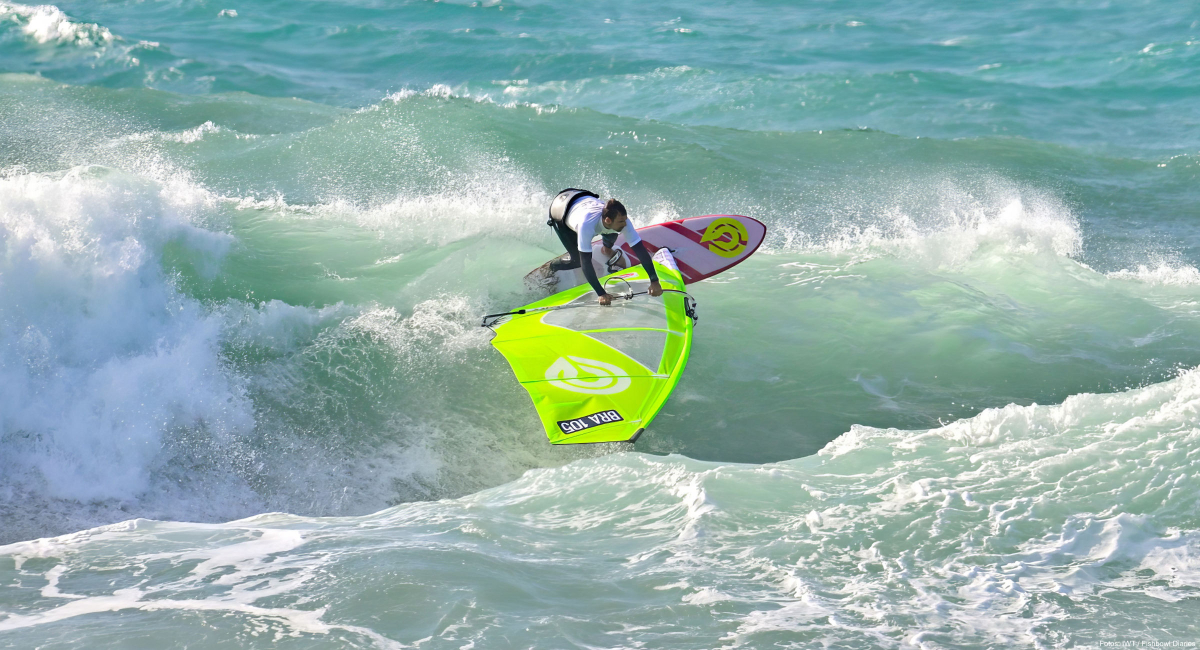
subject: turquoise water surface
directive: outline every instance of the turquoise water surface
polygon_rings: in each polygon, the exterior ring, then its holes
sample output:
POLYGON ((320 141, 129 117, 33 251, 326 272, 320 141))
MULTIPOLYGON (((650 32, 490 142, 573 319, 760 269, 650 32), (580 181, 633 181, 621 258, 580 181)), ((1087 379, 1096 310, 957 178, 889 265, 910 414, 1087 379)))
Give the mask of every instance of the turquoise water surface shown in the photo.
POLYGON ((231 2, 70 1, 38 6, 0 0, 0 545, 0 647, 577 648, 1084 648, 1200 642, 1200 63, 1200 4, 1029 2, 970 7, 930 2, 791 3, 231 2), (521 276, 560 250, 543 216, 552 195, 574 185, 621 198, 638 225, 709 213, 748 214, 768 224, 768 241, 749 262, 692 288, 702 314, 687 371, 664 410, 636 444, 551 448, 529 401, 477 318, 530 301, 521 276))

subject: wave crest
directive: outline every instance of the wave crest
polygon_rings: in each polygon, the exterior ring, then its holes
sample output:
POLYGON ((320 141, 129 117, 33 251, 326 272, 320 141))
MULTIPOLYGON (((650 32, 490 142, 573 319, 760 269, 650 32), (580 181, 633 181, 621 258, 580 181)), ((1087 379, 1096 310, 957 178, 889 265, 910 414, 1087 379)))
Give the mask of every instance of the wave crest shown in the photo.
POLYGON ((108 44, 114 40, 113 34, 106 28, 94 23, 79 23, 71 21, 65 13, 54 5, 40 5, 32 6, 0 1, 0 21, 7 15, 19 25, 22 32, 40 44, 71 44, 81 47, 90 47, 108 44))

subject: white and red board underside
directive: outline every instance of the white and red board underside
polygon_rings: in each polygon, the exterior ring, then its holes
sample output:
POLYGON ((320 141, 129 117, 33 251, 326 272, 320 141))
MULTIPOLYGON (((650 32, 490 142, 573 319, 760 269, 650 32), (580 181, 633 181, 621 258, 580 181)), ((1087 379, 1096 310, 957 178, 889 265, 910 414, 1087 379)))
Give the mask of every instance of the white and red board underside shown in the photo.
MULTIPOLYGON (((739 215, 706 215, 641 227, 637 231, 651 256, 660 248, 667 248, 671 250, 685 283, 690 284, 716 275, 736 265, 750 256, 758 249, 765 237, 767 227, 756 219, 739 215)), ((526 282, 532 286, 538 286, 560 291, 586 283, 581 270, 550 272, 548 262, 527 275, 526 282)), ((593 263, 599 277, 640 263, 635 252, 625 241, 623 234, 618 236, 614 247, 624 253, 625 259, 607 269, 599 240, 593 242, 593 263)))

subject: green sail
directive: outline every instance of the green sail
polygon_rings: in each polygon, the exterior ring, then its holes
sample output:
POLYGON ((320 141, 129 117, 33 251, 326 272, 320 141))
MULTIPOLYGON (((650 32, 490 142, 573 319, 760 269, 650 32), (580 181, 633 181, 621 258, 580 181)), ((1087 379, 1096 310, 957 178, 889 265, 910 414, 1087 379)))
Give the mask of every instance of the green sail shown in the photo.
MULTIPOLYGON (((664 293, 660 298, 639 294, 628 300, 617 299, 608 307, 598 305, 594 291, 585 284, 523 307, 521 312, 494 325, 493 345, 503 354, 530 395, 552 444, 568 444, 631 441, 637 438, 663 406, 682 375, 691 346, 693 325, 682 278, 665 248, 655 255, 655 265, 664 293)), ((649 283, 645 270, 639 266, 600 278, 611 295, 645 292, 649 283)))

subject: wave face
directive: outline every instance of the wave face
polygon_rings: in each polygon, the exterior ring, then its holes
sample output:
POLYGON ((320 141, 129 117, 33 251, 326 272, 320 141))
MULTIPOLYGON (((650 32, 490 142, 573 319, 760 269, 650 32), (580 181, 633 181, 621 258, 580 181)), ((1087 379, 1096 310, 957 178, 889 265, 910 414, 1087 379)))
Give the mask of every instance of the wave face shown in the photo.
POLYGON ((1195 6, 1082 8, 1045 2, 963 10, 918 2, 803 8, 764 2, 730 8, 620 3, 603 8, 454 2, 373 3, 265 2, 254 7, 122 2, 27 5, 0 0, 0 545, 0 643, 129 645, 131 629, 173 628, 218 647, 269 638, 298 645, 567 647, 704 646, 1060 647, 1132 638, 1164 643, 1187 635, 1197 595, 1195 453, 1200 332, 1200 143, 1197 139, 1200 17, 1195 6), (693 289, 702 315, 685 378, 638 444, 550 448, 526 395, 478 325, 478 316, 528 302, 521 276, 560 251, 543 215, 551 196, 571 185, 622 198, 639 225, 706 213, 745 213, 769 225, 768 241, 750 261, 693 289))
POLYGON ((365 517, 322 520, 275 513, 217 526, 134 520, 58 538, 3 546, 6 600, 29 603, 0 622, 0 633, 17 634, 30 645, 135 644, 163 625, 216 646, 267 638, 309 646, 456 647, 517 638, 534 647, 555 646, 561 638, 578 647, 772 647, 778 645, 873 647, 1099 646, 1155 620, 1157 643, 1188 643, 1192 600, 1200 587, 1196 412, 1200 407, 1200 373, 1192 370, 1177 379, 1124 393, 1074 395, 1058 406, 1007 406, 925 432, 855 427, 813 456, 769 465, 730 465, 628 452, 527 473, 516 481, 457 500, 407 504, 365 517))

